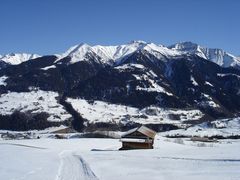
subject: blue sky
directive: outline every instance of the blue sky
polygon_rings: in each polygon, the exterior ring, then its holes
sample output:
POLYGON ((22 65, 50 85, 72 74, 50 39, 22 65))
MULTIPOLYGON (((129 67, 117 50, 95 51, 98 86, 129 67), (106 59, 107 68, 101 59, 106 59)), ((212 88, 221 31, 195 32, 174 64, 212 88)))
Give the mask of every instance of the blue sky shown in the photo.
POLYGON ((45 54, 51 54, 63 52, 71 46, 83 42, 92 45, 96 44, 111 45, 126 43, 132 40, 142 40, 159 44, 170 45, 177 42, 190 41, 198 43, 204 46, 222 48, 236 55, 240 55, 240 1, 236 0, 120 0, 20 0, 0 0, 0 54, 4 54, 14 52, 23 52, 45 54))

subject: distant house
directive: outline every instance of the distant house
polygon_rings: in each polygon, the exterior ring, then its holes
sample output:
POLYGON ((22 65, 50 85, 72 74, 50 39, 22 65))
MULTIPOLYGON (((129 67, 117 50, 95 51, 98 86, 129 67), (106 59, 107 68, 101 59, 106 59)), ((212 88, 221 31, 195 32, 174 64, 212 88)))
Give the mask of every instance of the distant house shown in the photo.
POLYGON ((121 146, 120 150, 140 149, 153 149, 154 139, 156 132, 151 129, 150 129, 145 126, 143 126, 130 130, 121 136, 122 148, 121 146))

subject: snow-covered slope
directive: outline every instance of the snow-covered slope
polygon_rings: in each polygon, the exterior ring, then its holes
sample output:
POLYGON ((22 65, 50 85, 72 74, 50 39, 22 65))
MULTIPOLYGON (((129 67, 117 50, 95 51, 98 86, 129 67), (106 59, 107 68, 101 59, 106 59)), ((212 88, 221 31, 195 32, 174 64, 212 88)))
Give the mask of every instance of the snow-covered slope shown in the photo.
POLYGON ((9 92, 8 94, 4 94, 0 95, 0 114, 3 115, 9 115, 16 111, 32 113, 39 113, 44 112, 49 114, 48 121, 54 121, 52 122, 63 121, 68 119, 72 116, 64 109, 64 107, 58 103, 56 99, 58 97, 58 93, 49 91, 45 91, 37 90, 38 91, 24 92, 19 93, 15 92, 9 92))
POLYGON ((221 66, 226 67, 231 67, 229 66, 236 67, 234 66, 240 67, 240 58, 236 57, 233 55, 224 51, 225 50, 214 48, 209 48, 203 47, 197 44, 190 42, 185 42, 181 43, 178 43, 168 47, 171 49, 181 52, 186 53, 195 54, 203 58, 211 61, 221 66))
POLYGON ((13 53, 10 53, 12 54, 7 54, 3 56, 0 55, 0 61, 2 61, 8 64, 12 65, 16 65, 29 60, 32 59, 34 59, 40 57, 40 56, 36 54, 32 54, 20 53, 22 54, 18 53, 17 54, 13 53))
POLYGON ((58 60, 68 56, 69 57, 71 57, 71 63, 74 63, 79 61, 83 61, 85 59, 85 55, 89 52, 93 52, 92 47, 87 44, 78 44, 80 45, 76 45, 70 48, 64 53, 58 57, 58 60))
POLYGON ((142 109, 140 109, 133 107, 116 104, 112 104, 101 101, 95 101, 91 103, 83 99, 76 99, 68 98, 67 102, 68 101, 78 113, 80 113, 83 118, 88 119, 88 123, 97 123, 101 122, 110 123, 119 123, 126 124, 130 122, 145 124, 150 124, 148 123, 157 124, 165 124, 163 123, 173 124, 181 126, 182 124, 184 127, 184 122, 190 119, 193 120, 197 120, 203 116, 202 112, 198 110, 194 109, 190 110, 184 110, 172 109, 162 108, 154 106, 147 107, 142 109))
POLYGON ((230 136, 239 136, 240 134, 240 130, 239 132, 240 126, 240 118, 238 117, 239 118, 227 119, 221 119, 210 122, 206 122, 190 127, 186 129, 180 129, 167 132, 163 132, 162 135, 167 136, 184 136, 188 137, 194 136, 205 137, 222 136, 226 138, 230 136))

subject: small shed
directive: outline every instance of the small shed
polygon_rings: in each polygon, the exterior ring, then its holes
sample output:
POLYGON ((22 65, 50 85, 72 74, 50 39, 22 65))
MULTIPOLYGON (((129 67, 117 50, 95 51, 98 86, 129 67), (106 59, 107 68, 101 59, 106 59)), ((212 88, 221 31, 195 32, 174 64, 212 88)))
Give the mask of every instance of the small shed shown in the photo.
POLYGON ((121 136, 122 148, 121 146, 120 150, 140 149, 153 149, 154 139, 156 132, 151 129, 146 127, 147 126, 140 126, 142 127, 135 128, 131 130, 130 130, 121 136))

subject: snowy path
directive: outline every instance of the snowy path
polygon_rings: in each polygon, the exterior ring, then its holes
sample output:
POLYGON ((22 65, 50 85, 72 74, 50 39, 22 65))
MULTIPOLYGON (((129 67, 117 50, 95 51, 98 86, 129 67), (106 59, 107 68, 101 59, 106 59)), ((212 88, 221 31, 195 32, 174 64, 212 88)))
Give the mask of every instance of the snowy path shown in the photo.
POLYGON ((61 159, 61 162, 56 179, 57 180, 98 180, 98 179, 92 171, 89 166, 83 159, 81 156, 74 153, 70 151, 64 151, 59 154, 59 155, 61 159))

